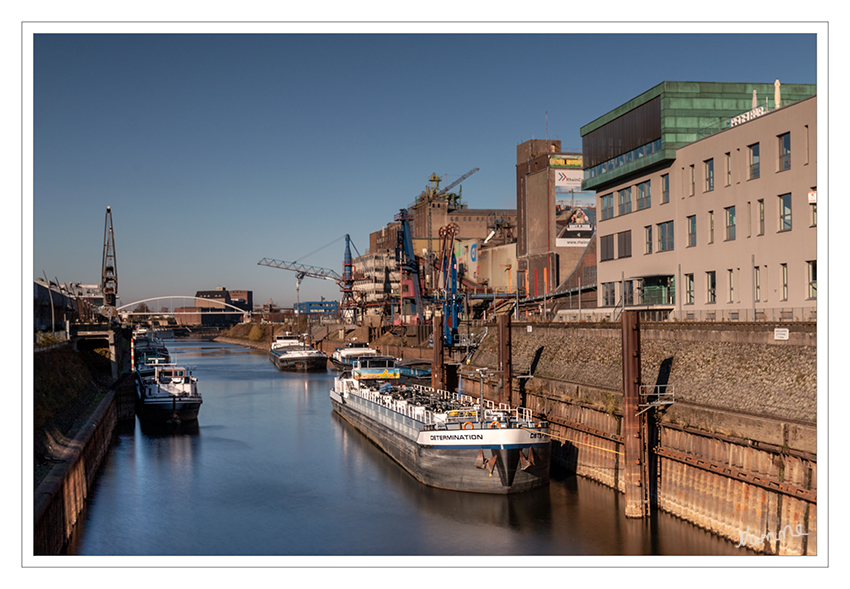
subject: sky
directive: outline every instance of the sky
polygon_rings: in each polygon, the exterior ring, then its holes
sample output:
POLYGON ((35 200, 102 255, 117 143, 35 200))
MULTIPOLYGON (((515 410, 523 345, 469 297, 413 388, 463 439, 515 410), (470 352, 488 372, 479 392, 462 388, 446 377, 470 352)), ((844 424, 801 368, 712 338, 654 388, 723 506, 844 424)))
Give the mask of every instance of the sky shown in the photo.
MULTIPOLYGON (((94 33, 54 25, 36 28, 32 40, 32 276, 92 284, 100 283, 106 207, 112 210, 120 305, 158 296, 185 295, 221 287, 252 290, 254 302, 290 305, 296 301, 296 273, 257 264, 264 257, 342 271, 344 235, 350 234, 355 256, 368 250, 369 234, 385 226, 424 189, 432 172, 451 182, 476 167, 480 170, 461 183, 463 200, 470 208, 515 208, 516 145, 531 139, 560 139, 564 151, 581 148, 581 127, 665 80, 818 84, 818 27, 781 27, 781 34, 759 26, 707 29, 692 34, 687 27, 662 27, 663 34, 607 32, 588 34, 522 27, 520 31, 447 34, 435 26, 416 33, 315 31, 315 26, 279 34, 237 26, 223 34, 158 34, 156 27, 131 35, 91 26, 94 33)), ((336 282, 304 278, 299 300, 339 299, 336 282)))

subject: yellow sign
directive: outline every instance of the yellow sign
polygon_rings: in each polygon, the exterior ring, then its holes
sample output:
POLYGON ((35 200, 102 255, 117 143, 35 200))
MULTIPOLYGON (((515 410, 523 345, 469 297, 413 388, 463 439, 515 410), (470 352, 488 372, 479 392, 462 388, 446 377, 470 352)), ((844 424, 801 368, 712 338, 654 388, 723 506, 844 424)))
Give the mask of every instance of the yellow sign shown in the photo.
POLYGON ((582 156, 568 156, 561 155, 557 156, 550 156, 549 161, 549 166, 553 167, 582 168, 582 156))

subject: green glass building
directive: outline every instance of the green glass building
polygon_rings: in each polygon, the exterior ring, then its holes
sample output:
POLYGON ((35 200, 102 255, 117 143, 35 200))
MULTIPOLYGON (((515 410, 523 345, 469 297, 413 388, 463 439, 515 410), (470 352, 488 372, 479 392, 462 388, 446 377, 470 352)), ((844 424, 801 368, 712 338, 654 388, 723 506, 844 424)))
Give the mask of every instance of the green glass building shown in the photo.
POLYGON ((664 81, 638 96, 581 128, 584 171, 583 190, 604 190, 608 184, 621 181, 631 175, 644 173, 653 167, 666 165, 676 158, 676 149, 779 107, 816 95, 816 84, 746 83, 692 82, 664 81))

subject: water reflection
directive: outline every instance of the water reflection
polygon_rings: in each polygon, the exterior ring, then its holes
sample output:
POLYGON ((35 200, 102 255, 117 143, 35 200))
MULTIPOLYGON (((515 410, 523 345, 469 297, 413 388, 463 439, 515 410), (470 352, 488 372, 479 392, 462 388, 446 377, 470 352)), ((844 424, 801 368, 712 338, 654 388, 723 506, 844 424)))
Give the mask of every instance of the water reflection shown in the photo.
POLYGON ((518 555, 744 554, 743 550, 662 513, 652 522, 625 519, 621 495, 594 482, 554 474, 550 486, 518 495, 494 496, 440 490, 422 485, 353 427, 333 413, 328 395, 334 372, 308 375, 281 373, 269 361, 265 353, 228 344, 175 341, 168 346, 181 363, 195 365, 204 402, 197 423, 164 427, 135 424, 121 431, 103 466, 71 553, 94 555, 172 555, 395 556, 518 555))

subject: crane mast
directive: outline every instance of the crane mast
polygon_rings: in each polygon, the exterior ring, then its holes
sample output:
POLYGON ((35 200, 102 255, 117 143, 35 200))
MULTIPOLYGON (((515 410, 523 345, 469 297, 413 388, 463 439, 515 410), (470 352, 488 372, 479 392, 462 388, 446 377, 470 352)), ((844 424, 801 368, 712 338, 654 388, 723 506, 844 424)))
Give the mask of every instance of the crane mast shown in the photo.
POLYGON ((340 307, 344 317, 357 321, 357 303, 354 295, 353 280, 353 269, 350 245, 350 237, 347 233, 345 237, 345 247, 342 276, 332 269, 264 258, 259 261, 258 265, 293 271, 296 272, 296 288, 299 292, 302 278, 309 277, 336 281, 340 287, 342 295, 340 307))
POLYGON ((103 305, 106 311, 114 310, 117 300, 117 262, 115 250, 114 231, 113 231, 111 207, 107 206, 105 221, 103 255, 102 264, 101 287, 103 295, 103 305))

